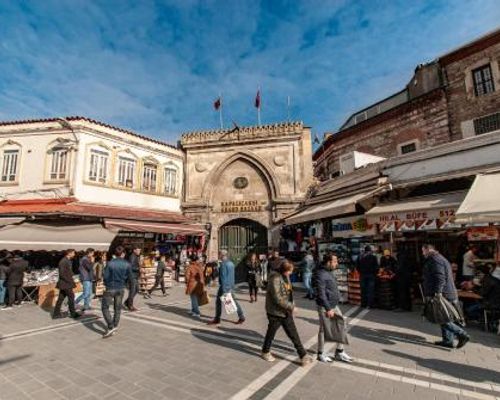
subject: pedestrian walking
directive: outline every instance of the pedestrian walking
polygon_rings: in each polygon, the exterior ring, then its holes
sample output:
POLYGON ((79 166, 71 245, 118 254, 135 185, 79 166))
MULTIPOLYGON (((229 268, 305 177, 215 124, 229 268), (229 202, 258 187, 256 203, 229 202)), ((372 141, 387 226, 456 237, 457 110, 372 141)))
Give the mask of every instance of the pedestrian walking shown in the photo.
POLYGON ((261 281, 261 277, 260 276, 261 272, 261 268, 260 263, 257 257, 256 253, 251 253, 248 260, 246 264, 247 272, 247 280, 249 287, 250 303, 257 302, 258 298, 258 287, 261 281))
POLYGON ((371 308, 374 306, 376 277, 379 266, 377 258, 373 253, 371 246, 366 246, 363 253, 358 260, 358 268, 360 275, 361 298, 362 296, 361 306, 371 308))
POLYGON ((118 328, 120 319, 122 303, 124 294, 124 290, 127 282, 133 279, 133 274, 130 263, 124 259, 125 255, 125 251, 122 246, 118 246, 114 253, 115 257, 108 262, 103 274, 104 283, 106 288, 102 300, 102 313, 107 325, 107 331, 103 334, 103 338, 107 338, 113 335, 118 328), (114 310, 114 314, 112 317, 109 309, 112 303, 114 310))
POLYGON ((129 293, 124 305, 129 311, 139 311, 134 305, 134 299, 137 294, 139 289, 139 285, 138 281, 140 273, 141 255, 142 250, 139 246, 134 247, 131 256, 130 254, 129 262, 131 266, 132 273, 132 277, 128 282, 128 287, 129 293))
POLYGON ((94 299, 99 295, 102 295, 103 279, 103 271, 107 264, 107 252, 100 252, 96 257, 94 257, 95 261, 93 265, 94 286, 93 287, 94 299))
POLYGON ((83 289, 83 293, 74 301, 77 306, 83 299, 84 303, 84 311, 91 310, 92 289, 94 278, 94 249, 88 248, 85 253, 85 256, 80 260, 79 267, 79 272, 80 280, 83 289))
POLYGON ((312 279, 313 271, 315 264, 314 258, 310 249, 304 256, 301 262, 301 269, 303 281, 304 288, 306 289, 306 293, 305 298, 312 300, 314 299, 314 293, 312 285, 312 279))
POLYGON ((146 298, 151 298, 151 294, 160 286, 162 291, 163 296, 167 296, 164 280, 164 276, 167 265, 170 261, 170 257, 166 257, 165 255, 161 255, 158 260, 156 269, 155 282, 152 288, 149 289, 144 296, 146 298))
MULTIPOLYGON (((448 260, 436 250, 434 246, 429 244, 422 245, 422 253, 425 259, 423 274, 423 284, 424 296, 428 300, 436 296, 442 296, 448 300, 457 310, 460 310, 457 291, 453 280, 453 276, 451 266, 448 260)), ((456 348, 462 348, 470 339, 469 335, 460 325, 455 322, 448 322, 441 325, 442 340, 434 343, 437 345, 448 348, 454 348, 454 340, 459 339, 456 348)))
POLYGON ((6 304, 6 294, 7 288, 6 286, 9 268, 8 269, 7 260, 5 259, 0 259, 0 306, 5 306, 6 304))
POLYGON ((241 324, 245 322, 245 318, 243 310, 234 296, 235 280, 235 267, 233 262, 229 259, 227 250, 220 250, 219 257, 221 262, 219 270, 219 288, 216 297, 216 313, 214 319, 207 324, 214 325, 220 324, 222 308, 221 296, 231 294, 236 305, 237 309, 238 320, 235 324, 241 324))
POLYGON ((318 336, 317 357, 318 361, 328 363, 332 362, 336 360, 348 363, 352 363, 352 359, 344 349, 344 344, 339 342, 337 344, 336 350, 334 354, 324 354, 325 334, 325 318, 332 319, 336 317, 343 318, 342 313, 338 305, 340 300, 340 294, 335 276, 332 272, 339 266, 337 256, 333 254, 326 254, 323 259, 322 263, 318 265, 313 274, 313 284, 316 294, 316 301, 319 318, 319 329, 318 336))
POLYGON ((28 262, 22 258, 19 254, 14 254, 13 258, 10 260, 9 271, 6 282, 8 293, 8 303, 6 307, 10 308, 14 306, 20 306, 22 301, 22 289, 24 277, 24 274, 27 270, 28 266, 28 262))
POLYGON ((293 316, 295 310, 295 306, 293 298, 292 285, 290 281, 290 276, 294 269, 294 265, 288 261, 284 261, 278 269, 270 274, 266 295, 266 310, 268 321, 268 326, 262 350, 261 357, 265 360, 271 362, 276 360, 270 351, 273 341, 279 328, 282 326, 286 334, 292 342, 301 360, 302 365, 305 366, 311 363, 313 359, 307 353, 303 346, 297 331, 293 316))
POLYGON ((191 258, 189 265, 186 269, 185 274, 186 285, 186 289, 185 293, 190 296, 191 303, 191 307, 190 314, 195 318, 200 318, 199 300, 202 295, 205 288, 205 281, 203 268, 196 254, 192 254, 190 258, 191 258))
POLYGON ((280 256, 280 252, 276 249, 272 251, 271 256, 268 261, 268 274, 269 274, 274 271, 278 270, 283 261, 283 260, 280 256))
POLYGON ((62 304, 65 298, 68 298, 68 304, 70 316, 75 319, 79 318, 81 315, 76 312, 75 305, 74 289, 76 285, 73 278, 73 260, 75 256, 75 250, 70 249, 65 251, 64 257, 60 261, 58 266, 59 278, 56 286, 59 290, 59 295, 54 309, 52 318, 55 319, 62 318, 61 309, 62 304))

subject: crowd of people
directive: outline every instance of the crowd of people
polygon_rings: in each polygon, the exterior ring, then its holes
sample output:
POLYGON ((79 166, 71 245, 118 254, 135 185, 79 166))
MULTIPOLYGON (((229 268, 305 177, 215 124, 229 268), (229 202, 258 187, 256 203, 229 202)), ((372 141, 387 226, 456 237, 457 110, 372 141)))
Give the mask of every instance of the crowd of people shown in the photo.
MULTIPOLYGON (((83 302, 82 312, 90 310, 96 286, 101 281, 105 289, 102 296, 101 307, 107 329, 103 337, 108 338, 114 335, 119 326, 122 306, 132 312, 138 311, 134 302, 139 290, 139 278, 143 261, 140 247, 133 248, 128 258, 125 248, 117 246, 108 262, 107 254, 88 249, 78 262, 82 294, 75 299, 73 269, 76 252, 72 249, 66 250, 58 265, 59 276, 57 286, 59 293, 52 315, 55 320, 67 316, 77 319, 83 315, 76 307, 83 302), (68 314, 62 313, 61 308, 66 298, 68 303, 68 314), (126 289, 128 294, 124 301, 126 289)), ((273 251, 266 257, 259 257, 254 253, 250 254, 246 266, 246 280, 248 284, 250 303, 258 302, 259 290, 265 290, 265 307, 268 323, 261 355, 264 360, 271 362, 275 359, 271 352, 273 341, 278 330, 282 327, 294 346, 304 366, 312 362, 303 346, 294 319, 297 309, 290 277, 298 267, 293 263, 281 257, 278 251, 273 251)), ((318 361, 328 363, 336 360, 350 363, 352 359, 343 348, 348 341, 345 320, 340 309, 340 294, 334 271, 339 265, 337 255, 329 251, 319 263, 308 251, 300 264, 307 299, 315 300, 318 314, 318 334, 317 357, 318 361), (336 342, 337 346, 333 354, 324 353, 325 340, 336 342)), ((191 255, 185 270, 185 293, 189 296, 191 305, 190 314, 195 318, 200 318, 200 306, 209 303, 207 287, 217 277, 219 285, 215 299, 215 314, 209 325, 220 325, 224 303, 228 299, 232 302, 237 319, 236 324, 243 324, 246 320, 244 311, 236 297, 235 267, 226 250, 220 250, 218 263, 208 263, 196 254, 191 255)), ((425 245, 421 248, 424 259, 422 288, 426 303, 438 298, 445 298, 461 315, 461 311, 452 265, 431 245, 425 245)), ((371 308, 374 303, 374 287, 377 274, 381 268, 398 274, 398 262, 387 250, 379 260, 368 246, 355 267, 359 270, 362 295, 362 307, 371 308)), ((6 302, 6 307, 20 305, 22 298, 23 276, 29 265, 19 254, 14 253, 0 259, 0 302, 6 302)), ((470 339, 460 320, 448 320, 440 324, 442 339, 435 344, 448 348, 462 348, 470 339)), ((161 287, 163 295, 167 295, 163 277, 166 271, 175 265, 171 257, 156 251, 152 254, 156 271, 155 280, 152 287, 143 294, 149 299, 154 291, 161 287)), ((499 300, 500 266, 485 277, 485 284, 482 288, 487 302, 499 300)), ((406 302, 400 303, 407 310, 412 309, 409 292, 400 297, 406 302)), ((399 275, 399 284, 408 282, 408 277, 399 275)))

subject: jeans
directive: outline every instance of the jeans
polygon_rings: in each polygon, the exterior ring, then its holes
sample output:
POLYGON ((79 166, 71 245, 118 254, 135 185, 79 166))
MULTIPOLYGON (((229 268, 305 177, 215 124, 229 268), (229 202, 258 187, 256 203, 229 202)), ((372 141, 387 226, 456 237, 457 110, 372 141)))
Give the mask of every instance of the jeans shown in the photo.
POLYGON ((79 304, 82 300, 83 298, 84 302, 84 308, 86 309, 90 309, 91 307, 92 287, 92 281, 83 281, 82 284, 83 289, 83 293, 75 300, 75 304, 79 304))
MULTIPOLYGON (((324 327, 323 323, 324 323, 323 319, 321 318, 321 314, 326 312, 325 308, 321 307, 318 307, 319 323, 318 342, 317 351, 318 355, 323 353, 325 340, 324 339, 324 327)), ((334 313, 337 315, 342 316, 342 312, 338 306, 334 308, 334 313)), ((340 351, 344 349, 344 347, 342 343, 338 343, 337 346, 337 350, 340 351)))
POLYGON ((73 289, 60 289, 59 291, 59 295, 55 306, 53 314, 55 316, 60 316, 61 312, 61 307, 63 302, 66 297, 68 298, 68 305, 71 316, 72 316, 76 315, 75 304, 74 300, 75 300, 73 289))
POLYGON ((4 304, 5 300, 6 290, 5 284, 5 280, 0 280, 0 304, 4 304))
POLYGON ((22 285, 17 285, 13 286, 9 285, 8 288, 8 292, 9 298, 8 302, 9 306, 11 306, 15 304, 21 304, 23 296, 22 291, 22 285))
POLYGON ((155 276, 155 282, 153 286, 148 292, 150 294, 160 286, 163 294, 166 294, 165 284, 164 281, 163 276, 155 276))
POLYGON ((458 325, 452 322, 448 322, 450 323, 442 324, 441 327, 443 342, 450 344, 453 344, 455 337, 459 337, 467 334, 465 330, 463 329, 458 325))
POLYGON ((248 279, 249 289, 249 293, 251 298, 253 297, 257 298, 258 289, 257 285, 257 281, 255 275, 254 276, 250 276, 248 279))
POLYGON ((307 291, 307 296, 311 298, 312 298, 314 294, 313 289, 311 283, 312 277, 312 273, 310 272, 304 272, 303 275, 303 284, 304 286, 307 291))
POLYGON ((376 278, 372 274, 367 276, 361 276, 360 282, 361 292, 362 301, 361 302, 362 307, 373 307, 375 298, 375 286, 376 278))
POLYGON ((103 316, 107 324, 109 330, 113 329, 118 327, 120 319, 121 312, 122 302, 124 295, 124 289, 111 289, 105 291, 103 295, 102 302, 102 310, 103 316), (114 316, 112 317, 109 310, 111 303, 113 303, 114 309, 114 316))
POLYGON ((199 295, 192 293, 194 294, 190 294, 191 304, 191 311, 193 314, 200 315, 198 296, 199 295))
MULTIPOLYGON (((216 296, 216 312, 215 319, 216 321, 220 321, 222 312, 222 303, 220 299, 220 297, 224 294, 223 290, 220 286, 216 296)), ((235 297, 233 292, 229 292, 231 293, 236 305, 237 309, 237 314, 239 318, 240 319, 244 319, 244 314, 242 309, 235 297)))
POLYGON ((307 354, 302 344, 295 325, 293 317, 290 313, 285 317, 279 317, 268 314, 268 326, 262 350, 263 353, 269 353, 276 333, 281 326, 284 329, 286 334, 292 342, 300 358, 303 358, 307 354))
POLYGON ((138 291, 138 279, 139 278, 135 277, 129 281, 129 283, 128 287, 129 291, 128 296, 125 302, 125 303, 128 308, 132 308, 133 306, 134 297, 137 295, 138 291))

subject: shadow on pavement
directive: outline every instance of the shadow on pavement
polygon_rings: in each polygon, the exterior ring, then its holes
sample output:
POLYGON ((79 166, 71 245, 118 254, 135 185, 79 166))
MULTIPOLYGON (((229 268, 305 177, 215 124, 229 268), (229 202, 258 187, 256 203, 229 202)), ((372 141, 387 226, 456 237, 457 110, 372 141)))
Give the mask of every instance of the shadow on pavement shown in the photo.
MULTIPOLYGON (((154 303, 148 302, 144 304, 151 309, 159 311, 163 311, 169 313, 180 316, 192 322, 204 322, 194 318, 189 315, 190 305, 184 307, 180 307, 173 305, 165 305, 154 303)), ((200 307, 201 313, 201 317, 210 320, 213 318, 213 315, 208 315, 203 313, 203 307, 200 307)), ((233 323, 237 321, 234 321, 225 319, 221 319, 222 321, 233 323)))
POLYGON ((414 361, 420 366, 434 371, 466 380, 480 382, 488 381, 495 382, 500 382, 500 372, 493 370, 469 365, 461 363, 456 363, 440 359, 427 359, 399 352, 391 350, 382 350, 386 353, 398 357, 414 361))
POLYGON ((27 355, 25 355, 17 356, 5 359, 0 359, 0 366, 13 362, 19 361, 27 358, 31 357, 31 354, 27 355))

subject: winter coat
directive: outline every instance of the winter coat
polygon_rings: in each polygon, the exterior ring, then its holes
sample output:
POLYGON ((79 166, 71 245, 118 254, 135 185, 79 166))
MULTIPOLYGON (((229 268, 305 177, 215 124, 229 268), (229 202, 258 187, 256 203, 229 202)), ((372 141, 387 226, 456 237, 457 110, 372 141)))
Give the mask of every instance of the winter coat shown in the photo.
POLYGON ((9 267, 9 272, 6 283, 6 286, 21 286, 23 283, 24 275, 29 265, 27 261, 21 258, 14 258, 9 267))
POLYGON ((313 274, 313 285, 316 295, 316 304, 320 307, 324 308, 328 311, 335 308, 338 304, 340 300, 340 294, 336 280, 332 272, 326 269, 324 265, 319 265, 315 270, 313 274))
POLYGON ((277 272, 272 272, 269 277, 266 295, 266 312, 270 315, 284 318, 292 312, 294 308, 292 286, 289 279, 283 275, 277 272))
POLYGON ((235 267, 233 262, 228 259, 222 260, 219 270, 219 284, 222 289, 223 293, 227 293, 231 292, 234 288, 235 284, 235 267))
POLYGON ((80 260, 79 267, 80 282, 87 281, 94 281, 93 262, 86 256, 80 260))
POLYGON ((72 261, 67 258, 68 257, 63 257, 60 261, 58 266, 59 274, 59 279, 56 286, 58 289, 67 290, 74 289, 76 285, 73 278, 72 261))
POLYGON ((193 294, 197 294, 201 295, 203 291, 205 282, 205 278, 204 276, 203 269, 200 263, 196 262, 191 262, 187 268, 185 272, 186 288, 186 294, 189 295, 193 294))
POLYGON ((441 292, 443 296, 450 301, 454 301, 458 300, 458 294, 453 279, 453 275, 451 266, 447 259, 438 252, 431 252, 424 262, 423 279, 423 285, 424 295, 427 297, 432 297, 441 292))
POLYGON ((115 258, 107 262, 106 267, 103 272, 103 276, 104 284, 107 290, 121 290, 125 288, 126 282, 132 280, 133 276, 130 263, 122 258, 115 258))
POLYGON ((358 262, 358 269, 361 276, 371 276, 375 277, 378 271, 379 267, 377 257, 370 252, 360 255, 358 262))
POLYGON ((247 271, 247 282, 256 280, 256 276, 260 274, 261 272, 261 268, 259 260, 254 263, 253 264, 250 260, 246 265, 247 271))
POLYGON ((481 287, 480 294, 483 298, 483 301, 486 307, 490 309, 500 310, 500 280, 496 278, 491 275, 487 275, 484 279, 481 287))

